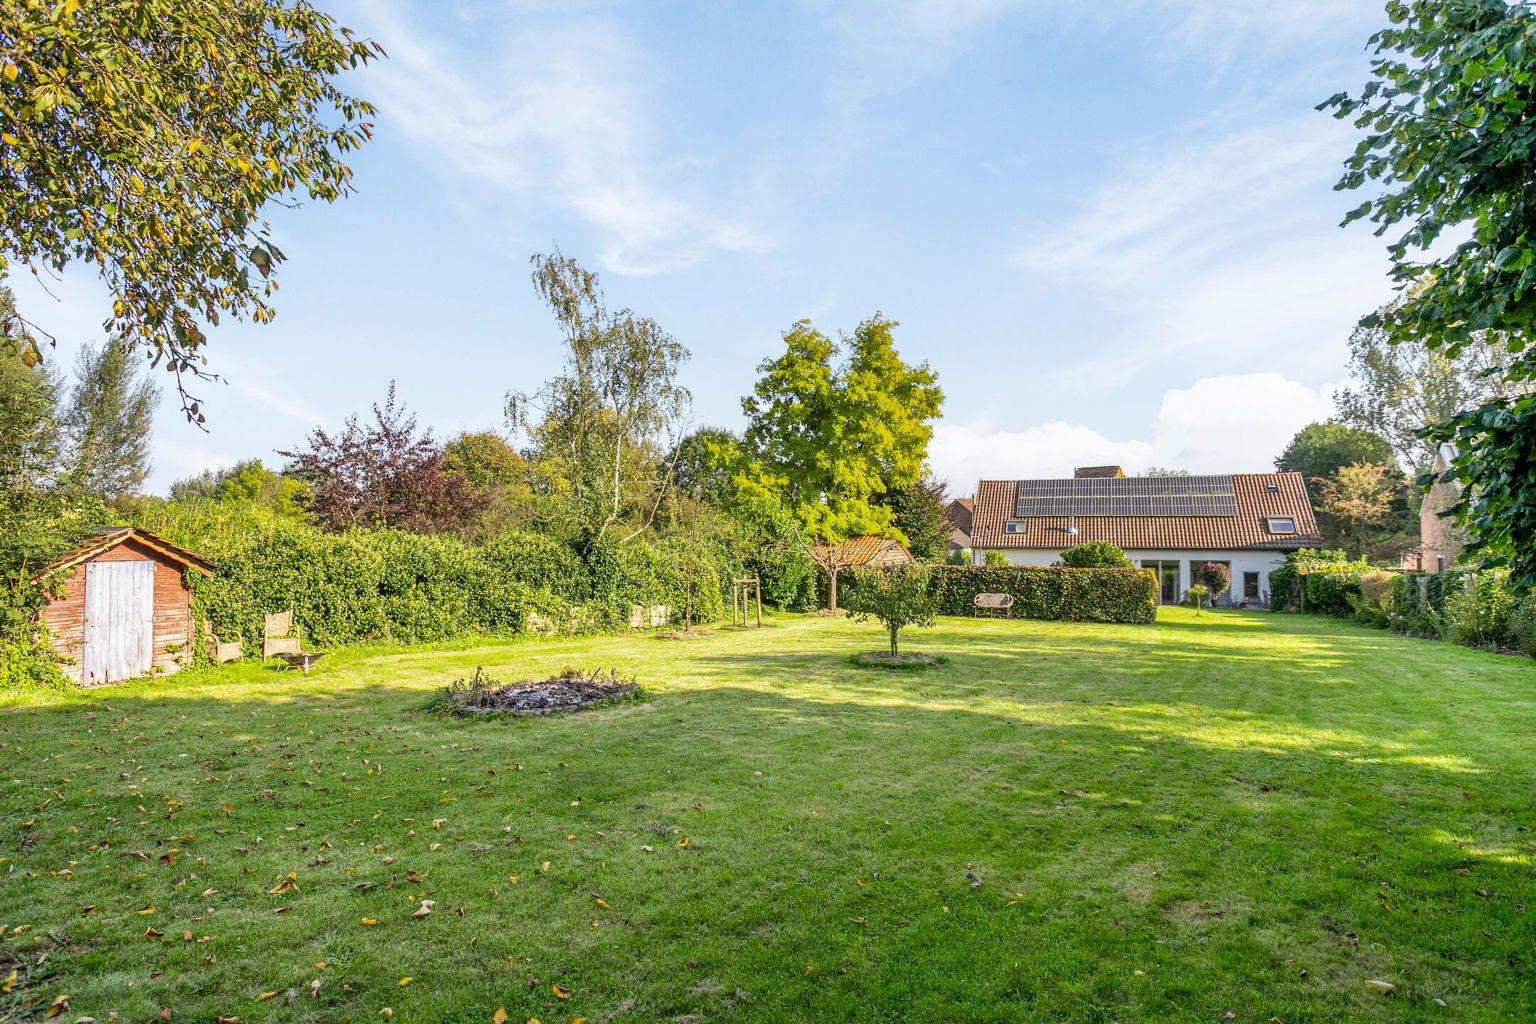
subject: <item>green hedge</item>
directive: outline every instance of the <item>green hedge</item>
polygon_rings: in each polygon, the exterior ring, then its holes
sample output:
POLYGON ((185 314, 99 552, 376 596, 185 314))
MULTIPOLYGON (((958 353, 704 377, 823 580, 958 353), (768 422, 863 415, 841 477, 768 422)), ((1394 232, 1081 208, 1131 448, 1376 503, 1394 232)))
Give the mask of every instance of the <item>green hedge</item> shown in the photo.
MULTIPOLYGON (((678 616, 683 601, 681 560, 701 555, 677 544, 590 544, 583 553, 545 534, 510 534, 482 547, 445 535, 429 536, 394 530, 326 532, 304 522, 252 506, 185 502, 152 507, 139 515, 139 524, 197 552, 218 567, 212 578, 193 577, 195 612, 210 622, 222 640, 240 636, 249 654, 259 649, 263 613, 292 608, 308 640, 321 647, 374 642, 427 643, 472 636, 514 636, 527 631, 530 612, 538 615, 553 632, 587 632, 624 628, 632 605, 665 604, 678 616)), ((715 592, 694 603, 707 618, 717 618, 731 568, 711 552, 703 553, 715 571, 715 592)))
POLYGON ((1142 624, 1154 622, 1159 598, 1157 582, 1151 572, 1135 568, 1097 569, 1048 568, 1013 566, 934 566, 930 588, 942 615, 972 615, 977 593, 1006 593, 1014 598, 1013 616, 1040 619, 1142 624))

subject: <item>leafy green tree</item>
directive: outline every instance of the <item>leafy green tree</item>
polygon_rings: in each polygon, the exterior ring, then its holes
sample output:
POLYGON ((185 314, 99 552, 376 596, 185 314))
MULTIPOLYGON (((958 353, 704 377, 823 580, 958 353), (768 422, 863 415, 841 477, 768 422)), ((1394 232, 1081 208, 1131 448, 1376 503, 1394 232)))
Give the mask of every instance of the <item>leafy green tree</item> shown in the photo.
POLYGON ((894 515, 894 526, 905 538, 909 550, 919 562, 938 562, 946 556, 952 527, 947 518, 946 486, 944 482, 925 477, 913 484, 892 490, 883 496, 880 503, 891 509, 894 515))
POLYGON ((1001 551, 991 550, 987 550, 983 556, 983 565, 991 567, 1004 567, 1010 564, 1007 558, 1001 551))
POLYGON ((526 460, 499 434, 489 431, 476 432, 463 432, 444 446, 442 456, 442 471, 461 475, 471 486, 481 489, 526 487, 528 469, 526 460))
POLYGON ((930 568, 916 563, 882 568, 862 567, 854 570, 856 584, 850 609, 857 620, 877 619, 886 628, 889 638, 891 656, 898 655, 898 634, 901 629, 910 626, 931 626, 935 621, 936 606, 929 593, 930 568))
POLYGON ((309 499, 309 488, 301 481, 266 468, 260 459, 249 459, 220 470, 206 470, 201 474, 173 482, 169 489, 171 500, 176 501, 211 500, 248 502, 265 507, 285 516, 305 516, 304 507, 309 499))
POLYGON ((1115 568, 1132 567, 1133 563, 1119 547, 1108 541, 1089 540, 1062 551, 1062 564, 1074 568, 1115 568))
MULTIPOLYGON (((334 76, 383 54, 377 44, 361 41, 305 0, 66 0, 0 4, 0 252, 0 273, 10 262, 60 270, 72 262, 96 267, 114 296, 106 331, 167 361, 176 374, 202 375, 203 324, 219 325, 221 315, 263 323, 272 318, 273 268, 284 259, 260 213, 272 201, 291 204, 298 196, 331 202, 351 191, 352 172, 339 158, 370 138, 373 107, 340 91, 334 76)), ((26 323, 19 345, 27 362, 39 360, 42 330, 26 323)), ((188 415, 201 421, 198 403, 183 394, 188 415)))
POLYGON ((690 353, 655 322, 626 310, 608 311, 596 274, 558 252, 532 257, 532 284, 554 314, 565 336, 566 362, 563 371, 532 395, 514 391, 507 394, 507 417, 514 430, 525 431, 531 439, 543 488, 566 497, 578 533, 591 538, 613 537, 621 545, 648 531, 673 485, 673 470, 667 455, 675 452, 692 396, 676 379, 690 353))
MULTIPOLYGON (((922 475, 934 420, 944 399, 929 365, 909 366, 895 353, 893 331, 897 324, 877 315, 861 323, 846 343, 847 359, 836 363, 845 348, 801 320, 784 335, 785 353, 760 365, 760 376, 753 393, 742 401, 748 424, 743 440, 743 465, 733 479, 744 500, 778 500, 791 510, 808 536, 824 542, 819 549, 835 556, 846 538, 867 533, 907 540, 898 527, 894 510, 878 501, 878 496, 916 484, 922 475)), ((830 578, 847 566, 823 565, 830 578)))
POLYGON ((1335 422, 1319 422, 1307 425, 1295 435, 1275 462, 1276 469, 1283 472, 1298 472, 1310 482, 1332 477, 1342 466, 1363 462, 1385 466, 1396 462, 1392 447, 1385 438, 1368 430, 1335 422))
POLYGON ((1510 397, 1512 385, 1507 376, 1514 359, 1503 336, 1481 335, 1468 342, 1454 360, 1419 337, 1394 344, 1387 332, 1380 325, 1355 328, 1350 341, 1350 369, 1356 385, 1334 394, 1340 422, 1363 429, 1388 440, 1401 463, 1425 473, 1434 465, 1437 443, 1426 431, 1490 400, 1510 397))
POLYGON ((99 347, 86 346, 78 355, 74 382, 61 421, 66 450, 63 486, 75 493, 111 498, 137 493, 151 470, 150 456, 154 412, 160 400, 159 386, 146 374, 147 363, 122 339, 114 339, 99 347))
POLYGON ((735 495, 731 475, 739 453, 739 438, 729 430, 715 427, 703 427, 690 432, 679 442, 674 460, 677 491, 696 500, 723 507, 731 503, 735 495))
MULTIPOLYGON (((58 407, 59 387, 51 369, 41 364, 27 365, 20 360, 0 355, 0 491, 34 492, 51 484, 58 465, 61 447, 58 407)), ((19 328, 15 326, 11 292, 0 285, 0 335, 13 340, 19 339, 19 328)))
POLYGON ((1467 553, 1480 556, 1485 565, 1509 565, 1514 587, 1536 587, 1536 396, 1530 389, 1536 381, 1536 257, 1536 154, 1529 142, 1536 119, 1536 14, 1528 4, 1496 0, 1391 0, 1388 27, 1373 35, 1373 77, 1357 95, 1340 92, 1320 105, 1365 131, 1337 187, 1356 190, 1372 182, 1380 191, 1347 213, 1345 224, 1369 218, 1379 235, 1398 230, 1388 247, 1394 277, 1403 289, 1401 300, 1362 318, 1361 327, 1380 328, 1389 343, 1420 345, 1454 360, 1487 336, 1502 339, 1515 358, 1504 373, 1507 393, 1459 414, 1436 431, 1439 439, 1455 441, 1459 453, 1446 476, 1465 485, 1455 511, 1467 537, 1467 553), (1463 241, 1453 246, 1437 245, 1447 232, 1463 241))

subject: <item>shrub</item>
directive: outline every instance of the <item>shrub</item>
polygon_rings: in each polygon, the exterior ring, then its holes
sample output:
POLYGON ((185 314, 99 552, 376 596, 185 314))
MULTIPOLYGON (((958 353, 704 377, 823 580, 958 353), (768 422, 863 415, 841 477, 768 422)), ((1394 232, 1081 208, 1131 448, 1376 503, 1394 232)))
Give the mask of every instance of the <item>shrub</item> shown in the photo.
POLYGON ((1119 547, 1107 541, 1090 540, 1064 550, 1061 557, 1062 564, 1068 567, 1084 569, 1091 568, 1120 568, 1131 567, 1133 563, 1119 547))
POLYGON ((883 568, 859 568, 854 570, 855 584, 848 605, 854 617, 862 621, 872 617, 881 622, 888 632, 892 657, 898 654, 898 632, 905 626, 932 626, 935 613, 935 604, 929 592, 930 568, 921 565, 911 564, 883 568))
POLYGON ((1013 615, 1034 619, 1132 623, 1154 622, 1159 598, 1156 576, 1144 569, 1082 569, 1011 566, 942 566, 932 569, 930 589, 940 615, 972 615, 975 596, 980 593, 1005 593, 1014 597, 1013 615))
POLYGON ((1494 648, 1511 644, 1515 640, 1511 627, 1511 618, 1516 601, 1508 586, 1507 573, 1501 569, 1475 574, 1461 589, 1445 597, 1445 619, 1449 639, 1470 646, 1494 648))
POLYGON ((1212 605, 1218 600, 1230 589, 1231 579, 1231 571, 1226 564, 1219 562, 1206 562, 1196 570, 1196 581, 1207 588, 1209 595, 1209 600, 1212 605))
POLYGON ((1004 567, 1010 564, 1005 556, 1002 552, 994 550, 989 550, 984 553, 983 560, 984 566, 993 567, 1004 567))
POLYGON ((1527 596, 1518 602, 1510 614, 1509 623, 1510 631, 1518 649, 1529 657, 1536 658, 1536 594, 1527 596))

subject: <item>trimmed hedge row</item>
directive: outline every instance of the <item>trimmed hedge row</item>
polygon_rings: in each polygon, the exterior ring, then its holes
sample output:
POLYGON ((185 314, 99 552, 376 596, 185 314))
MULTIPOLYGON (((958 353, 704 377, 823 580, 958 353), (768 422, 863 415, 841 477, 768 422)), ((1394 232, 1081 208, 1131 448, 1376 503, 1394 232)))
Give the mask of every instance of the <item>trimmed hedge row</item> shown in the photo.
POLYGON ((1154 622, 1159 596, 1156 577, 1147 570, 1134 568, 1082 569, 1058 567, 988 566, 934 566, 929 589, 942 615, 972 615, 977 593, 1005 593, 1014 597, 1013 615, 1036 619, 1141 624, 1154 622))
POLYGON ((593 544, 585 553, 544 534, 510 534, 484 546, 471 546, 453 537, 386 530, 328 533, 306 523, 255 509, 192 510, 163 506, 140 516, 141 525, 196 551, 218 567, 212 578, 191 575, 195 617, 209 622, 220 639, 242 638, 248 654, 259 648, 263 613, 292 608, 308 642, 323 647, 373 642, 428 643, 474 636, 515 636, 530 630, 530 619, 553 632, 596 632, 626 627, 632 605, 664 604, 680 615, 688 582, 683 556, 697 578, 700 558, 716 586, 694 587, 694 608, 705 617, 717 617, 733 566, 714 552, 681 551, 674 544, 593 544))

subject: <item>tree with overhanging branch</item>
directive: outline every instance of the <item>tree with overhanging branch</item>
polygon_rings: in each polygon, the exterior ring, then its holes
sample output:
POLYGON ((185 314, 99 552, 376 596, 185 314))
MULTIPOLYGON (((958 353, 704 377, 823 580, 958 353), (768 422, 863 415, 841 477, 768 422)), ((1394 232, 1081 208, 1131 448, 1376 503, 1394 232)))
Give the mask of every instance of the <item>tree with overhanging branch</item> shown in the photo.
POLYGON ((1506 392, 1458 413, 1432 430, 1436 441, 1453 441, 1458 453, 1443 478, 1464 485, 1454 511, 1467 536, 1466 553, 1494 566, 1506 564, 1517 589, 1536 587, 1536 377, 1536 153, 1536 13, 1529 4, 1498 0, 1391 0, 1386 7, 1390 25, 1371 37, 1373 78, 1356 94, 1340 92, 1319 104, 1364 132, 1336 188, 1353 191, 1373 183, 1380 191, 1348 212, 1344 223, 1371 220, 1378 235, 1398 231, 1387 247, 1401 299, 1362 318, 1361 327, 1379 330, 1391 344, 1418 345, 1452 359, 1489 338, 1501 339, 1514 357, 1502 372, 1506 392), (1445 235, 1461 241, 1445 246, 1445 235))
MULTIPOLYGON (((39 275, 79 264, 99 274, 113 297, 102 328, 174 371, 188 418, 203 421, 200 402, 185 391, 184 376, 205 377, 205 329, 227 317, 265 323, 274 316, 275 269, 285 258, 262 215, 269 205, 294 206, 303 198, 331 202, 351 192, 353 173, 341 158, 371 137, 372 106, 341 91, 335 77, 383 55, 378 44, 360 39, 307 0, 7 0, 0 7, 0 270, 25 266, 39 275)), ((38 312, 20 315, 11 354, 35 364, 53 340, 38 312)))

